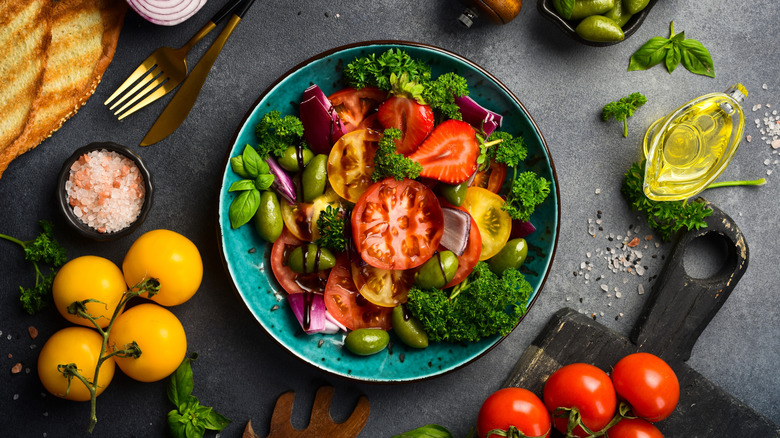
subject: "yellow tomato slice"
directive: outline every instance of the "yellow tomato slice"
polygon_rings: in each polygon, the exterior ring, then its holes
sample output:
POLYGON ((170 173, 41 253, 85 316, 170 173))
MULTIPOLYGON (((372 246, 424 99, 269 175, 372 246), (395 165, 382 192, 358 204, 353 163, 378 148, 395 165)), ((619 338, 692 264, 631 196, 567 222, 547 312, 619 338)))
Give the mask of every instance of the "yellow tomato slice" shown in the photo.
POLYGON ((361 296, 373 304, 384 307, 393 307, 406 302, 409 289, 413 282, 413 274, 412 270, 388 270, 376 268, 366 264, 360 267, 353 263, 351 267, 352 275, 353 280, 361 296))
POLYGON ((306 242, 312 242, 320 238, 320 234, 317 227, 316 223, 322 211, 328 206, 339 208, 341 204, 341 198, 332 188, 328 188, 323 195, 319 196, 311 203, 302 203, 290 204, 284 200, 280 200, 283 221, 286 227, 295 238, 306 242))
POLYGON ((373 182, 371 178, 373 171, 373 160, 381 136, 378 132, 367 129, 361 129, 343 135, 334 145, 328 157, 327 169, 329 182, 338 195, 355 204, 360 197, 373 182))
POLYGON ((500 196, 486 189, 478 187, 469 187, 462 206, 474 219, 481 234, 482 248, 479 259, 480 261, 488 259, 498 253, 507 243, 511 230, 511 219, 507 212, 502 209, 504 201, 500 196))

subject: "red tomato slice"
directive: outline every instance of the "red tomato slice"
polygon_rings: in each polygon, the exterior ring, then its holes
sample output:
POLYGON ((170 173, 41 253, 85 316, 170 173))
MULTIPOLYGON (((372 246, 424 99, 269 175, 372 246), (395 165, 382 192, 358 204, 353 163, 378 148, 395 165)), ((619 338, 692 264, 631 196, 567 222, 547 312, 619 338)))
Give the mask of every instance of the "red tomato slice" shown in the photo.
POLYGON ((347 132, 368 127, 376 127, 370 125, 378 123, 374 118, 368 120, 370 116, 375 115, 380 104, 387 99, 388 93, 378 88, 372 87, 366 87, 361 89, 345 88, 330 95, 328 98, 334 107, 345 127, 347 132))
POLYGON ((284 290, 288 293, 302 293, 306 291, 323 292, 327 283, 329 271, 325 270, 314 273, 304 274, 295 273, 287 265, 287 261, 291 252, 297 247, 303 244, 304 242, 296 238, 285 228, 279 238, 274 242, 271 253, 271 268, 276 279, 284 290))
POLYGON ((334 318, 350 330, 354 330, 362 328, 379 328, 387 331, 392 327, 391 320, 392 308, 378 306, 373 304, 360 295, 353 279, 348 255, 344 253, 338 257, 335 265, 331 270, 324 294, 324 299, 327 310, 334 318))
POLYGON ((485 170, 477 172, 471 187, 478 187, 485 188, 494 193, 498 193, 502 187, 506 178, 507 172, 507 166, 504 164, 491 161, 490 166, 485 170))
POLYGON ((391 177, 370 186, 354 207, 351 219, 355 246, 364 261, 374 267, 387 270, 403 270, 420 266, 432 256, 439 245, 443 232, 443 216, 439 202, 432 190, 421 183, 408 179, 399 182, 391 177))

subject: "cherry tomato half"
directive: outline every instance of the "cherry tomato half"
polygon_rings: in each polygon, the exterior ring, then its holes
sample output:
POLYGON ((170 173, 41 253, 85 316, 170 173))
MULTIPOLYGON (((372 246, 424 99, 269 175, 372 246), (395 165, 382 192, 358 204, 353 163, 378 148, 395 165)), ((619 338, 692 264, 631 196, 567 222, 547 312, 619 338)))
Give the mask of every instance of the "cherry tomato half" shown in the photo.
POLYGON ((470 214, 475 221, 480 232, 482 247, 479 260, 486 260, 498 253, 504 247, 508 240, 511 232, 511 219, 507 212, 503 210, 504 200, 498 195, 486 189, 478 187, 469 187, 464 201, 461 206, 470 214))
MULTIPOLYGON (((608 375, 600 369, 592 365, 583 363, 575 363, 564 366, 557 370, 549 377, 544 386, 543 394, 544 403, 553 418, 553 425, 559 431, 566 434, 569 417, 564 409, 576 409, 580 414, 582 423, 594 433, 604 428, 611 420, 616 412, 617 400, 613 384, 608 375), (560 418, 561 412, 565 415, 560 418)), ((589 435, 578 424, 573 430, 574 436, 585 437, 589 435)))
POLYGON ((406 302, 409 290, 413 284, 414 278, 413 270, 389 270, 377 268, 360 261, 356 263, 352 263, 352 278, 361 296, 376 305, 389 308, 389 310, 398 305, 406 302))
POLYGON ((380 104, 387 99, 388 93, 378 88, 372 87, 365 87, 360 89, 350 88, 345 88, 330 95, 328 98, 334 107, 348 132, 360 129, 369 128, 381 129, 381 125, 378 125, 375 115, 380 104))
POLYGON ((363 194, 355 206, 351 218, 354 242, 357 250, 365 262, 377 268, 389 270, 403 270, 420 266, 432 256, 439 245, 443 232, 443 214, 438 200, 430 188, 414 180, 406 179, 399 181, 389 177, 373 185, 363 194))
POLYGON ((663 438, 663 434, 652 424, 645 420, 638 418, 623 418, 616 424, 609 428, 605 436, 608 438, 663 438))
POLYGON ((380 135, 377 131, 367 130, 356 130, 341 137, 334 145, 328 157, 327 170, 329 183, 335 192, 340 196, 354 204, 372 183, 371 176, 373 172, 374 158, 378 145, 380 135))
POLYGON ((674 410, 678 402, 680 393, 679 382, 674 372, 666 362, 658 357, 649 353, 635 353, 625 357, 616 364, 612 372, 612 378, 615 389, 619 397, 626 400, 631 406, 634 415, 652 422, 656 422, 667 418, 674 410))
POLYGON ((544 404, 535 394, 525 389, 511 387, 500 389, 488 397, 482 405, 479 411, 477 423, 477 437, 482 438, 503 436, 498 434, 488 434, 494 430, 508 431, 510 427, 514 427, 526 437, 549 437, 551 430, 551 421, 550 416, 544 404))
POLYGON ((280 236, 274 243, 272 247, 270 259, 271 267, 274 276, 284 290, 288 293, 302 293, 306 291, 313 291, 320 292, 324 291, 328 276, 329 271, 326 270, 313 273, 303 274, 296 273, 288 267, 289 254, 296 248, 305 243, 294 237, 285 226, 280 236))
MULTIPOLYGON (((52 335, 46 342, 39 355, 37 366, 39 377, 46 390, 55 396, 71 400, 84 401, 90 400, 90 394, 87 388, 81 381, 74 377, 70 383, 70 387, 68 391, 68 378, 58 370, 58 365, 76 364, 80 374, 88 380, 93 381, 103 340, 102 336, 93 329, 82 327, 69 327, 60 330, 52 335)), ((101 394, 112 380, 115 372, 115 363, 114 358, 108 358, 102 363, 98 377, 97 395, 101 394)))
POLYGON ((491 161, 490 166, 485 170, 477 172, 471 186, 485 188, 494 193, 498 193, 502 187, 506 178, 507 172, 507 168, 506 164, 491 161))
POLYGON ((341 206, 341 198, 330 186, 322 195, 314 199, 312 203, 300 203, 291 204, 284 200, 280 202, 282 217, 285 227, 294 237, 303 241, 312 242, 320 238, 320 234, 317 225, 317 221, 322 211, 329 206, 336 208, 341 206))
POLYGON ((360 295, 353 279, 348 255, 344 253, 337 258, 336 264, 330 271, 324 294, 324 299, 327 310, 335 319, 349 329, 354 330, 362 328, 379 328, 388 331, 391 327, 391 318, 392 308, 378 306, 370 302, 360 295))

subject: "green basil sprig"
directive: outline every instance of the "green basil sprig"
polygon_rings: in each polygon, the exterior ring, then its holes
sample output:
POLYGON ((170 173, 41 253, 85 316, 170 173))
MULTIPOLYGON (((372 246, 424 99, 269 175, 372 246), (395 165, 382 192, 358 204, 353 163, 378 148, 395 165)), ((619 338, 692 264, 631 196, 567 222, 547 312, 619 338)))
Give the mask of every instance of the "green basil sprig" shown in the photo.
POLYGON ((686 39, 684 33, 675 34, 673 22, 670 22, 670 38, 658 37, 653 37, 644 44, 631 56, 628 71, 645 70, 663 62, 669 73, 673 72, 680 63, 692 73, 715 78, 714 66, 710 53, 699 41, 692 39, 686 39))
POLYGON ((231 421, 215 411, 210 407, 200 406, 198 399, 191 395, 194 386, 192 369, 190 363, 197 358, 197 354, 193 354, 191 358, 186 357, 170 378, 167 389, 168 399, 178 408, 168 412, 168 423, 171 434, 176 438, 184 438, 203 437, 206 430, 222 431, 231 421))
POLYGON ((269 167, 253 147, 247 144, 241 155, 231 158, 230 162, 233 172, 244 179, 232 183, 228 192, 240 192, 232 201, 228 212, 232 228, 237 228, 247 223, 253 217, 260 205, 261 192, 269 189, 275 180, 275 176, 269 173, 269 167))
POLYGON ((392 438, 453 438, 451 432, 442 426, 434 424, 429 424, 395 436, 392 438))

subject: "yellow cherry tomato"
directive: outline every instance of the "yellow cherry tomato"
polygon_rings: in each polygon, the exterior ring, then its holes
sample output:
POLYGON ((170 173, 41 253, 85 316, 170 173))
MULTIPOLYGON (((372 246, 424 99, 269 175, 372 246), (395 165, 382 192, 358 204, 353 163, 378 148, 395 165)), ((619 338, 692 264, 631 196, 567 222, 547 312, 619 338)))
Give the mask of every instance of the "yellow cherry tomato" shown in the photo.
POLYGON ((101 328, 105 328, 108 324, 127 287, 122 272, 114 263, 107 259, 95 256, 83 256, 71 260, 61 267, 55 277, 52 287, 54 303, 60 314, 69 321, 73 323, 90 327, 95 327, 90 321, 77 315, 68 313, 67 309, 73 302, 91 299, 98 301, 86 304, 87 311, 95 320, 101 328))
MULTIPOLYGON (((152 278, 158 279, 160 283, 160 291, 150 299, 164 306, 172 306, 182 304, 193 296, 201 284, 203 273, 203 265, 200 253, 194 243, 184 236, 173 231, 162 229, 146 232, 132 244, 125 257, 122 266, 124 277, 128 287, 132 287, 145 279, 152 278)), ((147 293, 140 296, 147 297, 147 293)))
MULTIPOLYGON (((77 378, 73 377, 68 390, 68 378, 58 370, 58 365, 75 364, 80 374, 88 380, 93 381, 103 339, 95 330, 82 327, 68 327, 57 332, 50 337, 41 350, 38 360, 38 371, 39 377, 46 390, 55 396, 71 400, 80 401, 90 400, 90 393, 86 386, 77 378)), ((112 380, 115 372, 115 363, 113 358, 108 358, 102 363, 98 376, 97 395, 101 394, 112 380)))
POLYGON ((511 217, 502 208, 504 201, 500 196, 486 189, 478 187, 469 187, 462 206, 474 219, 481 234, 482 248, 479 259, 480 261, 489 259, 498 253, 507 243, 511 230, 511 217))
POLYGON ((109 344, 113 350, 121 350, 134 341, 138 344, 142 354, 138 358, 128 357, 116 357, 116 363, 125 374, 138 381, 149 382, 161 380, 174 372, 185 357, 187 346, 185 331, 181 323, 175 315, 165 308, 153 303, 145 303, 130 308, 117 318, 110 333, 109 344))

